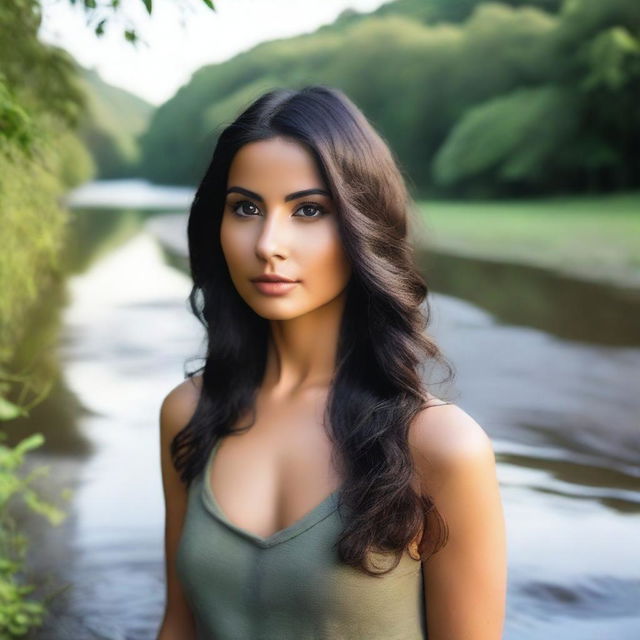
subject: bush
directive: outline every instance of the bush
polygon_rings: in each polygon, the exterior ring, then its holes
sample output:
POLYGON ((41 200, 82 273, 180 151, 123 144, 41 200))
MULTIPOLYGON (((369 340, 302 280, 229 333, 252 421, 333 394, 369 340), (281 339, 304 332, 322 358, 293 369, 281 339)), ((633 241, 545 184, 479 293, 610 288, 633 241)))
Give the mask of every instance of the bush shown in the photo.
MULTIPOLYGON (((57 526, 66 518, 66 514, 54 505, 42 499, 29 484, 37 477, 48 473, 50 467, 44 466, 36 467, 24 478, 17 473, 24 461, 24 456, 26 452, 42 445, 45 440, 43 434, 37 433, 24 439, 13 448, 0 444, 0 639, 5 640, 23 637, 32 629, 41 626, 46 612, 46 606, 43 602, 28 599, 28 595, 36 588, 32 585, 22 583, 21 575, 24 570, 24 561, 28 542, 26 536, 19 531, 9 511, 10 502, 15 498, 21 498, 28 508, 46 518, 53 525, 57 526)), ((62 497, 66 499, 70 498, 70 492, 65 490, 62 497)), ((1 440, 6 438, 6 434, 0 431, 1 440)))

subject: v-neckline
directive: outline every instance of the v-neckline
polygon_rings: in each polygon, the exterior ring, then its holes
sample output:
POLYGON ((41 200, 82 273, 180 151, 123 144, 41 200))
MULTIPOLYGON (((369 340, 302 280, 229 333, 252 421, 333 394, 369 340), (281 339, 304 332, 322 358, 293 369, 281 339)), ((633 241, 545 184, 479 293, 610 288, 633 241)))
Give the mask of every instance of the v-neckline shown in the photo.
POLYGON ((202 474, 201 496, 206 510, 231 530, 243 536, 263 548, 271 547, 291 539, 317 524, 336 510, 338 496, 342 489, 342 485, 332 492, 318 504, 299 519, 290 525, 273 533, 267 537, 263 537, 231 522, 221 508, 214 495, 211 484, 211 470, 216 453, 223 439, 222 437, 213 446, 202 474))

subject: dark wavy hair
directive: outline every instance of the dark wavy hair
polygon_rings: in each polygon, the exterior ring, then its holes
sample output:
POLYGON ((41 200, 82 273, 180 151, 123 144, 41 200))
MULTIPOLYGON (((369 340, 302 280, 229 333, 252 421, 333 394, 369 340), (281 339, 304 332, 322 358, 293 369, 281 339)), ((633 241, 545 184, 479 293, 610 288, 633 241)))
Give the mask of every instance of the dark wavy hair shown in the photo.
POLYGON ((417 549, 422 561, 446 542, 447 527, 429 496, 417 494, 410 484, 414 469, 407 439, 410 422, 427 403, 426 384, 419 370, 425 361, 445 365, 452 380, 455 370, 425 330, 430 320, 427 286, 414 261, 413 248, 407 237, 409 198, 404 179, 389 147, 351 100, 339 89, 313 84, 300 89, 276 88, 260 96, 220 133, 210 163, 193 199, 188 222, 188 242, 193 285, 189 298, 191 309, 206 329, 206 354, 204 366, 186 376, 202 373, 202 386, 194 416, 170 444, 173 463, 187 486, 202 470, 212 448, 250 410, 255 420, 255 397, 265 371, 269 321, 256 314, 239 295, 231 280, 219 240, 229 167, 239 148, 248 143, 280 136, 301 143, 313 156, 333 200, 337 213, 340 236, 352 268, 341 325, 335 366, 324 419, 344 476, 338 502, 352 511, 336 544, 341 561, 375 576, 397 567, 403 551, 421 535, 417 549), (396 563, 383 572, 371 572, 366 562, 368 551, 395 552, 396 563))

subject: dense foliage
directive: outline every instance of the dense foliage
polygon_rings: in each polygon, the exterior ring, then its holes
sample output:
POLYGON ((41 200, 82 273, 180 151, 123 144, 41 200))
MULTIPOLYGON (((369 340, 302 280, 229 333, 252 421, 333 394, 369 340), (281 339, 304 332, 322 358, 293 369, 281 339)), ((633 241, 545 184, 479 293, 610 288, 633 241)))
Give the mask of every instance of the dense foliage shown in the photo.
POLYGON ((264 43, 226 62, 200 68, 173 98, 157 109, 147 132, 142 137, 141 175, 154 181, 171 184, 197 184, 208 161, 219 129, 261 92, 272 86, 301 86, 310 81, 341 87, 364 110, 397 152, 415 195, 490 196, 623 190, 640 186, 640 113, 636 107, 640 84, 640 4, 634 0, 524 0, 498 3, 473 0, 397 0, 368 15, 347 11, 335 23, 318 29, 315 33, 264 43))
POLYGON ((0 300, 0 316, 2 327, 0 342, 0 367, 9 363, 28 325, 27 317, 34 304, 47 288, 56 274, 58 254, 64 238, 66 211, 59 205, 59 199, 69 187, 80 183, 92 176, 94 166, 90 155, 73 130, 82 116, 85 104, 84 95, 77 84, 73 59, 61 49, 45 46, 37 40, 37 30, 40 22, 39 3, 35 0, 16 0, 0 5, 0 170, 0 223, 5 241, 0 257, 0 279, 3 285, 0 300))

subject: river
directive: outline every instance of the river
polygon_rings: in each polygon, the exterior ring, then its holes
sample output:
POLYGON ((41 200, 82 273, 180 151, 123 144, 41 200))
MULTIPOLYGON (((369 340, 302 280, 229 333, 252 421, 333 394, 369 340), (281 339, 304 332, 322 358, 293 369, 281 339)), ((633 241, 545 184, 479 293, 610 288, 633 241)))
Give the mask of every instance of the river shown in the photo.
MULTIPOLYGON (((505 640, 631 640, 640 637, 640 401, 638 383, 640 368, 640 301, 637 293, 578 281, 530 267, 434 254, 420 256, 431 289, 432 333, 456 368, 455 386, 446 394, 480 423, 493 439, 507 525, 509 566, 505 640)), ((62 486, 74 489, 67 520, 56 529, 36 518, 31 522, 32 570, 68 587, 53 600, 46 626, 34 637, 49 640, 154 640, 164 607, 164 509, 159 462, 158 417, 161 398, 200 362, 203 332, 186 305, 191 283, 186 270, 184 227, 192 191, 131 180, 90 183, 70 194, 73 218, 66 254, 66 301, 60 310, 57 355, 60 377, 50 397, 21 424, 24 435, 37 429, 47 437, 47 444, 31 453, 31 464, 50 464, 52 477, 42 487, 52 498, 62 486)))

